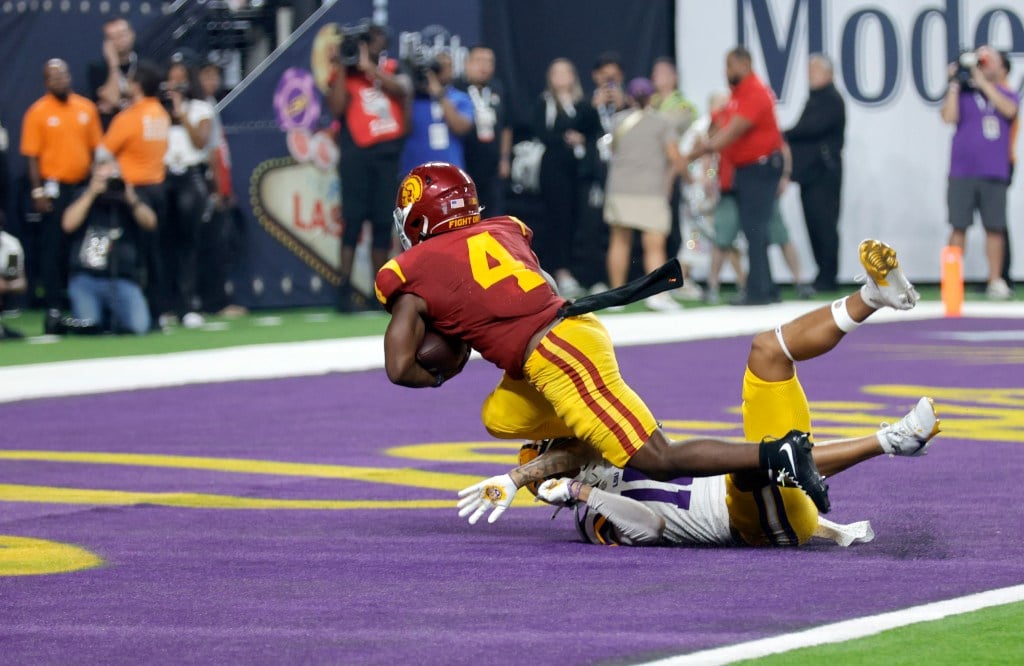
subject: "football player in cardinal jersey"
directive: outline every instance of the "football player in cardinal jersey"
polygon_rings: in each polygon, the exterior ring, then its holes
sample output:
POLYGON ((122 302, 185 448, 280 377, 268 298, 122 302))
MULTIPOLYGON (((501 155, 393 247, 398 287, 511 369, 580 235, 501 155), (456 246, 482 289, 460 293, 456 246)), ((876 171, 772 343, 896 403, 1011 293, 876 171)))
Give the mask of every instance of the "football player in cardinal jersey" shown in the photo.
MULTIPOLYGON (((801 545, 814 536, 830 538, 843 545, 874 538, 868 522, 840 525, 819 518, 818 511, 803 493, 764 482, 764 477, 744 471, 716 477, 678 479, 667 483, 653 480, 632 469, 618 469, 608 464, 589 462, 575 478, 548 479, 537 489, 537 497, 556 505, 576 505, 577 529, 584 540, 600 544, 692 544, 801 545)), ((861 243, 860 256, 869 278, 862 290, 753 338, 743 382, 742 407, 745 438, 755 440, 792 427, 811 433, 810 412, 805 394, 796 375, 795 363, 827 353, 877 309, 885 306, 908 311, 916 304, 918 294, 900 271, 894 250, 882 242, 870 240, 861 243)), ((940 427, 931 399, 922 397, 906 416, 866 437, 817 444, 812 453, 818 469, 829 477, 867 459, 882 455, 921 456, 940 427)), ((537 446, 526 445, 521 459, 537 456, 537 446)))
MULTIPOLYGON (((375 295, 392 317, 384 337, 386 374, 393 383, 410 387, 440 387, 448 377, 431 373, 415 361, 427 325, 441 333, 461 339, 505 372, 499 384, 483 403, 482 420, 490 435, 504 439, 545 439, 572 436, 594 448, 613 465, 632 468, 654 479, 746 472, 803 489, 824 513, 829 509, 827 491, 811 457, 811 444, 806 434, 785 428, 772 434, 780 438, 746 445, 704 438, 670 445, 649 408, 621 377, 611 341, 605 328, 592 313, 562 318, 558 311, 568 303, 552 288, 531 248, 532 230, 518 218, 503 216, 483 219, 475 185, 465 172, 449 163, 426 163, 411 170, 400 183, 394 221, 405 251, 386 263, 376 274, 375 295)), ((556 468, 552 457, 486 480, 460 491, 459 514, 474 524, 490 509, 489 523, 498 519, 524 484, 567 471, 569 467, 556 468)))

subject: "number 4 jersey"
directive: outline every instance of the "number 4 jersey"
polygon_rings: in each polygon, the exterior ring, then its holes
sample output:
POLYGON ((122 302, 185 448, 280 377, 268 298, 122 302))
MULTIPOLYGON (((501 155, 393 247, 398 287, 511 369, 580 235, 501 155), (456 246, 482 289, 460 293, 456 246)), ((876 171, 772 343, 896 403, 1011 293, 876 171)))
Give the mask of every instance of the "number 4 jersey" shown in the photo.
POLYGON ((524 354, 532 335, 557 318, 557 310, 567 302, 557 295, 542 275, 537 259, 531 248, 532 231, 515 217, 494 217, 465 228, 430 237, 390 260, 378 272, 375 283, 375 295, 388 311, 399 294, 414 294, 426 301, 430 325, 440 332, 460 338, 515 379, 521 379, 524 354))

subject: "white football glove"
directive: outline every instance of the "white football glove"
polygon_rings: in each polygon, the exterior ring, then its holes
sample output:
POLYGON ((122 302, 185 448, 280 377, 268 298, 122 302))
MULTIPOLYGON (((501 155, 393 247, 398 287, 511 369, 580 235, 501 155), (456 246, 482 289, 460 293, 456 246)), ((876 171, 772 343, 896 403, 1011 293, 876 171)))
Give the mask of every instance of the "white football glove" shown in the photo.
POLYGON ((460 498, 458 505, 460 519, 469 516, 468 521, 471 525, 475 524, 489 509, 493 509, 488 518, 488 523, 495 523, 511 504, 518 489, 508 473, 490 478, 463 489, 458 493, 460 498))
POLYGON ((577 485, 575 497, 573 494, 573 479, 563 477, 556 479, 550 479, 542 483, 537 490, 537 499, 547 502, 554 505, 565 506, 570 506, 578 500, 579 491, 577 485))

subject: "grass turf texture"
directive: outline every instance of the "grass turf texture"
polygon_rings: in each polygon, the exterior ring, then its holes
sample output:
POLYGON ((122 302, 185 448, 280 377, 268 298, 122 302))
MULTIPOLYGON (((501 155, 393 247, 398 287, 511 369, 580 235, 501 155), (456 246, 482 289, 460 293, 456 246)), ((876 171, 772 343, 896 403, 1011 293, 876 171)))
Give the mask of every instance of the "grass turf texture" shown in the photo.
POLYGON ((988 608, 958 616, 898 628, 868 637, 840 643, 804 648, 759 659, 736 662, 742 664, 756 664, 760 666, 796 666, 818 664, 897 664, 901 665, 934 664, 1024 664, 1024 643, 1021 639, 1020 627, 1024 625, 1024 602, 988 608))

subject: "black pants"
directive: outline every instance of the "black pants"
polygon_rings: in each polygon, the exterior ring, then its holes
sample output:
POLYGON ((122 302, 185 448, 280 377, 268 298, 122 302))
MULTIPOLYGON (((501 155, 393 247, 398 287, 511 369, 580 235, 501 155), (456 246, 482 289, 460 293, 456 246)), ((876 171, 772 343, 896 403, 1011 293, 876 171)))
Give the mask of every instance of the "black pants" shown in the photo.
POLYGON ((164 300, 179 317, 199 307, 197 293, 200 228, 209 218, 209 191, 202 169, 194 166, 182 174, 168 174, 165 182, 166 204, 166 216, 158 226, 163 264, 166 276, 164 300))
POLYGON ((751 303, 769 303, 778 299, 778 290, 772 278, 768 257, 769 237, 769 222, 782 170, 782 154, 777 152, 762 161, 736 168, 734 184, 734 191, 738 207, 740 223, 748 244, 749 273, 746 288, 746 300, 751 303))
POLYGON ((682 242, 681 208, 682 190, 681 179, 676 176, 673 180, 669 201, 671 218, 671 224, 669 234, 666 241, 666 256, 670 259, 677 256, 681 248, 682 242))
MULTIPOLYGON (((339 165, 344 224, 341 247, 356 248, 365 221, 370 221, 372 229, 372 248, 377 249, 390 249, 394 225, 393 218, 395 199, 400 177, 399 170, 400 145, 390 142, 367 148, 343 149, 343 156, 339 165)), ((342 283, 347 282, 348 276, 342 276, 342 283)))
POLYGON ((170 306, 165 301, 166 283, 167 279, 160 248, 160 227, 164 224, 166 217, 166 205, 164 183, 136 186, 136 191, 141 199, 153 210, 157 218, 157 229, 153 231, 141 231, 139 241, 144 265, 143 290, 150 308, 151 319, 155 327, 160 315, 168 310, 170 306))
POLYGON ((41 215, 38 239, 39 254, 38 261, 40 281, 44 290, 44 304, 47 309, 62 309, 66 299, 65 294, 67 290, 70 246, 68 236, 62 231, 61 222, 64 212, 71 203, 78 189, 76 184, 62 184, 57 198, 51 200, 52 206, 51 212, 41 215))
POLYGON ((815 289, 826 291, 835 290, 837 283, 839 235, 838 230, 842 173, 841 169, 826 170, 815 175, 811 181, 800 186, 801 199, 809 240, 818 271, 814 284, 815 289))

